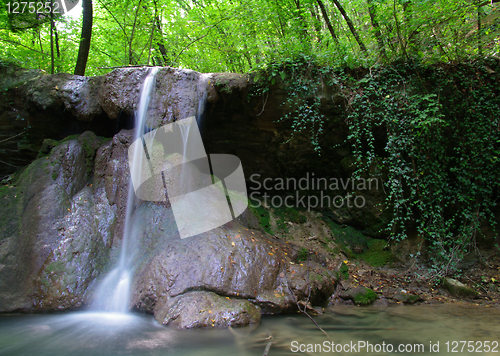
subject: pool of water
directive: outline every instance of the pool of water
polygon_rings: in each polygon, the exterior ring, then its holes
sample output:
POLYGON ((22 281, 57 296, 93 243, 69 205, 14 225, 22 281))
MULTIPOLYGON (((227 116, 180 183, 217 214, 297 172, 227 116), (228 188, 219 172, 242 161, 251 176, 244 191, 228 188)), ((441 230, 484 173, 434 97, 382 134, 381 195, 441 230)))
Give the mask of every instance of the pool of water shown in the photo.
POLYGON ((88 313, 84 312, 49 315, 0 315, 0 355, 74 356, 85 355, 99 356, 104 355, 195 355, 199 356, 218 355, 262 355, 267 347, 269 355, 307 354, 312 355, 336 354, 383 355, 394 353, 449 354, 500 355, 500 333, 500 309, 458 304, 442 305, 399 306, 385 308, 333 307, 320 316, 314 316, 315 321, 324 329, 328 336, 318 329, 310 319, 300 314, 273 316, 264 316, 259 326, 229 329, 178 330, 158 325, 151 316, 109 313, 88 313))

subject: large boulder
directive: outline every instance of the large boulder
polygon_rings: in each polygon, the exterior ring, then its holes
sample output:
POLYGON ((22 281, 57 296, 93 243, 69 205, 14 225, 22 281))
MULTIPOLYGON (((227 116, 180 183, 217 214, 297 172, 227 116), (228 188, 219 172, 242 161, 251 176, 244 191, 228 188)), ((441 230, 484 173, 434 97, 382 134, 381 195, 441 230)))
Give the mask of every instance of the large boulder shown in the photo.
MULTIPOLYGON (((182 297, 194 291, 210 292, 230 300, 246 300, 258 306, 265 313, 287 312, 297 310, 297 303, 310 298, 311 303, 316 305, 324 303, 333 293, 336 281, 336 273, 316 262, 296 263, 294 249, 291 245, 241 225, 237 220, 223 226, 190 238, 180 239, 175 227, 175 223, 171 209, 162 205, 148 202, 141 205, 134 217, 136 245, 130 247, 131 251, 142 251, 134 256, 136 268, 131 303, 135 310, 154 314, 160 323, 170 323, 172 316, 189 305, 182 297)), ((242 306, 233 302, 232 306, 238 309, 242 306)), ((191 324, 187 320, 185 315, 183 323, 191 324)))
POLYGON ((5 312, 11 311, 54 310, 80 307, 90 295, 94 281, 108 260, 110 241, 109 233, 114 223, 114 210, 108 202, 103 187, 89 183, 92 176, 95 154, 102 141, 91 132, 87 132, 76 139, 67 140, 53 149, 49 155, 39 158, 17 175, 12 184, 1 186, 0 223, 0 311, 5 312))
POLYGON ((244 326, 250 324, 255 324, 260 322, 261 312, 259 307, 244 299, 232 299, 228 297, 224 298, 212 292, 194 291, 169 299, 162 308, 158 308, 155 314, 155 318, 162 324, 186 329, 204 327, 227 326, 244 326))

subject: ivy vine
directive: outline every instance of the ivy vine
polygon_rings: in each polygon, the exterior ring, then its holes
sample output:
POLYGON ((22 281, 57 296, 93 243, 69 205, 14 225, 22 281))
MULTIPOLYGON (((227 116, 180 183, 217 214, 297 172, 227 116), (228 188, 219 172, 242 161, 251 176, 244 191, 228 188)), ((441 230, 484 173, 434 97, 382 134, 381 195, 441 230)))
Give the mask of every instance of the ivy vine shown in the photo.
POLYGON ((386 207, 393 215, 386 229, 391 240, 400 241, 407 238, 409 229, 414 229, 427 240, 432 271, 438 276, 453 273, 464 256, 473 249, 481 226, 486 223, 494 228, 496 223, 494 212, 500 192, 500 67, 495 60, 485 60, 451 65, 443 64, 430 66, 402 63, 349 72, 329 67, 319 67, 305 56, 301 58, 273 64, 260 71, 258 88, 270 88, 280 76, 288 96, 283 105, 287 113, 277 121, 291 121, 292 132, 287 143, 298 133, 309 131, 311 143, 317 152, 321 153, 320 140, 327 118, 321 112, 321 92, 325 86, 332 88, 344 96, 346 109, 345 120, 349 128, 348 138, 355 158, 356 176, 378 173, 384 180, 386 195, 386 207), (380 132, 385 132, 385 137, 381 137, 380 132))

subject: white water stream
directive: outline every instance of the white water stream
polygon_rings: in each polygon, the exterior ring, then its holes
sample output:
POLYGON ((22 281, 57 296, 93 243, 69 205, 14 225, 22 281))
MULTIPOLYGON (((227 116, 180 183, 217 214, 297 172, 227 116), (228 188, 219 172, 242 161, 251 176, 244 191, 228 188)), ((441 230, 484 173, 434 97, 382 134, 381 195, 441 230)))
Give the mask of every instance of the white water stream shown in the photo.
MULTIPOLYGON (((101 283, 97 291, 92 309, 109 312, 122 313, 128 312, 129 306, 132 269, 131 260, 132 262, 133 254, 129 247, 133 232, 133 227, 131 226, 132 214, 135 208, 137 200, 132 184, 129 183, 126 211, 120 258, 117 265, 104 279, 101 283)), ((145 132, 148 109, 152 91, 155 85, 155 76, 159 68, 154 67, 150 70, 145 79, 142 86, 138 108, 135 117, 135 128, 134 141, 141 138, 145 132)), ((141 162, 138 167, 142 167, 142 153, 135 149, 134 154, 134 160, 141 162)), ((141 172, 131 172, 131 174, 141 174, 141 172)))

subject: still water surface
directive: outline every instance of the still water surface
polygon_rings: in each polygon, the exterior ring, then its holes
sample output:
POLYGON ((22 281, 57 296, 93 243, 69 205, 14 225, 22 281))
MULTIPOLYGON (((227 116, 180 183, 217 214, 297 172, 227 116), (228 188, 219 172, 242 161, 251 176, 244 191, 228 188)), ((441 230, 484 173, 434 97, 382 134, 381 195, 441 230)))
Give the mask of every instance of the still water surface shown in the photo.
MULTIPOLYGON (((338 344, 359 345, 360 340, 375 347, 384 343, 393 345, 395 352, 399 345, 424 344, 424 351, 421 355, 453 354, 468 355, 500 355, 500 347, 492 348, 500 342, 500 309, 453 304, 443 305, 398 306, 386 308, 335 307, 328 309, 324 315, 314 317, 329 335, 330 340, 306 317, 299 314, 263 317, 260 325, 233 329, 177 330, 158 325, 151 316, 96 313, 73 313, 50 315, 0 315, 0 355, 74 356, 153 355, 183 356, 188 355, 205 356, 218 355, 262 355, 270 342, 269 355, 309 354, 314 355, 340 354, 347 355, 388 355, 392 353, 379 350, 356 349, 340 353, 328 352, 332 342, 338 344), (467 345, 462 352, 448 353, 447 341, 451 352, 453 341, 473 341, 476 348, 483 342, 482 352, 467 352, 467 345), (322 344, 321 352, 316 345, 316 353, 308 344, 322 344), (490 341, 490 351, 486 352, 484 341, 490 341), (430 345, 434 345, 434 352, 430 352, 430 345), (301 346, 305 353, 297 352, 301 346), (435 346, 439 341, 439 350, 435 346)), ((456 351, 461 351, 462 344, 458 344, 456 351)))

